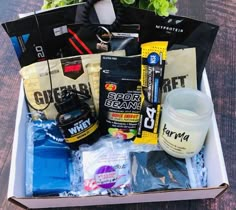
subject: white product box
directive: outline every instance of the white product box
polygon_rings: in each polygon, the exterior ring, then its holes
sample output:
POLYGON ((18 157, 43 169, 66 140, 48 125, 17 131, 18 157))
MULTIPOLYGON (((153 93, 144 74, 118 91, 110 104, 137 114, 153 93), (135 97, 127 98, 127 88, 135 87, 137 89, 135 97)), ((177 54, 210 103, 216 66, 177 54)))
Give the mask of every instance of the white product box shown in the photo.
MULTIPOLYGON (((96 196, 92 197, 82 197, 84 198, 74 197, 63 198, 57 197, 39 197, 29 198, 25 197, 25 163, 26 139, 25 135, 26 131, 27 109, 24 97, 23 87, 21 84, 15 128, 10 175, 9 181, 8 196, 9 201, 16 203, 16 204, 25 208, 38 208, 61 207, 86 206, 97 205, 119 204, 148 202, 169 201, 183 200, 200 199, 214 198, 222 194, 229 186, 228 181, 219 135, 214 113, 212 117, 212 121, 206 141, 205 160, 206 167, 208 168, 208 187, 199 189, 174 190, 135 194, 123 197, 96 196)), ((204 70, 202 81, 202 91, 211 96, 206 72, 204 70)))

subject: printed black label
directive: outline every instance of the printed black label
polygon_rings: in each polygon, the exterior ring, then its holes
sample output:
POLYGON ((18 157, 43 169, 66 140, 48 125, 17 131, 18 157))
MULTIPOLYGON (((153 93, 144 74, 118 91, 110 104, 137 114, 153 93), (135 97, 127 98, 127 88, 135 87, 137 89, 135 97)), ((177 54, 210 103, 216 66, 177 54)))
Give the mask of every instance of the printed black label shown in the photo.
POLYGON ((61 125, 59 126, 67 143, 73 143, 81 140, 87 137, 97 130, 98 126, 98 122, 97 121, 92 115, 90 111, 88 112, 83 114, 83 115, 69 123, 64 124, 66 125, 61 125))
POLYGON ((77 58, 73 58, 61 59, 61 63, 63 68, 63 72, 65 76, 75 80, 83 74, 84 72, 82 64, 81 58, 75 57, 77 58))

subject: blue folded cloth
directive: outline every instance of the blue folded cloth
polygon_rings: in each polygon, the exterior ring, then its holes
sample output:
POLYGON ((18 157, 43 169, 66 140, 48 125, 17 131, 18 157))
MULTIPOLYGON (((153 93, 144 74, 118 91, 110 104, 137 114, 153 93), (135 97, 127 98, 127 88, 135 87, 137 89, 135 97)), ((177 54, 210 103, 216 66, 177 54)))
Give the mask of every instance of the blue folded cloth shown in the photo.
POLYGON ((63 142, 63 138, 57 126, 55 121, 32 121, 29 123, 28 136, 27 134, 28 140, 26 167, 26 190, 28 195, 41 196, 58 195, 58 194, 66 191, 70 191, 70 172, 71 164, 70 151, 67 145, 63 142))

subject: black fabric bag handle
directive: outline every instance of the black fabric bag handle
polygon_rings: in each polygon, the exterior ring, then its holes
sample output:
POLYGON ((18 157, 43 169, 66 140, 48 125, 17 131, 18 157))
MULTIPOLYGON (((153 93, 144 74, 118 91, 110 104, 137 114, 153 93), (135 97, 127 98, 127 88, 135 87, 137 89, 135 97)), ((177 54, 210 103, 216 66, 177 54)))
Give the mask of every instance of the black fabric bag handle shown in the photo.
MULTIPOLYGON (((82 23, 92 31, 97 34, 99 34, 104 30, 96 25, 95 25, 90 22, 89 15, 91 10, 95 3, 96 4, 99 0, 87 0, 87 2, 86 2, 82 16, 82 23)), ((112 1, 114 8, 116 16, 116 18, 112 24, 105 27, 110 31, 118 31, 121 24, 122 13, 123 13, 121 4, 119 0, 112 0, 112 1)))
POLYGON ((33 14, 35 19, 36 25, 37 23, 37 28, 39 36, 40 42, 41 40, 42 47, 44 51, 45 57, 45 59, 47 63, 48 72, 49 78, 50 87, 49 102, 45 105, 46 106, 40 109, 35 108, 29 101, 26 94, 25 87, 24 89, 24 93, 26 102, 29 107, 36 111, 41 112, 42 112, 48 108, 51 103, 53 99, 52 98, 53 85, 52 84, 52 78, 50 69, 50 65, 48 59, 46 50, 44 42, 42 36, 40 28, 40 26, 36 12, 34 10, 34 14, 33 14))

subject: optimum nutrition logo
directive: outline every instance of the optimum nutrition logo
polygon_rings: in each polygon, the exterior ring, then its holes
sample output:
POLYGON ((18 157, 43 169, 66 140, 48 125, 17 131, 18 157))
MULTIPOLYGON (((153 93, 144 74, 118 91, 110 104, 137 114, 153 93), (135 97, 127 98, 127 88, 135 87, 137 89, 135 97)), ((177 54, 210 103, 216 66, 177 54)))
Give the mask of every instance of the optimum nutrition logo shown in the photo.
POLYGON ((173 32, 182 33, 185 31, 183 29, 175 27, 162 25, 156 25, 155 28, 161 30, 162 30, 173 32))

